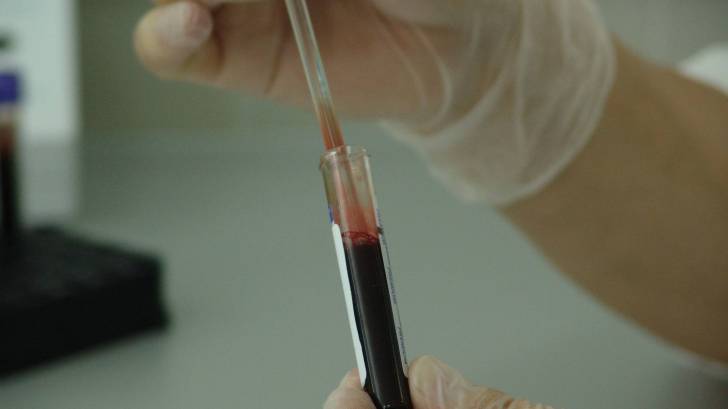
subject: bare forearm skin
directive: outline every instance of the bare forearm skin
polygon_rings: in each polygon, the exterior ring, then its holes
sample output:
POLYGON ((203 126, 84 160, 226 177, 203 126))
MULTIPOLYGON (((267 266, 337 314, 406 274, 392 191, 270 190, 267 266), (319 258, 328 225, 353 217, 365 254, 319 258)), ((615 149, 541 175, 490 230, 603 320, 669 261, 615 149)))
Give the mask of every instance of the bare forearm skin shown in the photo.
POLYGON ((687 79, 671 70, 649 64, 617 45, 619 64, 618 77, 601 122, 589 145, 558 179, 543 191, 504 210, 505 215, 520 227, 557 267, 603 302, 660 337, 691 351, 728 363, 728 97, 714 90, 687 79))

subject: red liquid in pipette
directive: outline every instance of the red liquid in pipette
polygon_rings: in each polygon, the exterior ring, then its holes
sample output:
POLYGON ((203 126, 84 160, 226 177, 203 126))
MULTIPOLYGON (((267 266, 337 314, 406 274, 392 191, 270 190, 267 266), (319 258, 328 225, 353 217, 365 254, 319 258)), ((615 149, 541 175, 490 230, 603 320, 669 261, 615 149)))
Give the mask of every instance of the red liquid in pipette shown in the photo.
POLYGON ((333 109, 329 104, 325 104, 321 102, 319 105, 317 114, 322 134, 324 145, 326 150, 329 150, 345 146, 343 136, 338 121, 335 117, 333 109))

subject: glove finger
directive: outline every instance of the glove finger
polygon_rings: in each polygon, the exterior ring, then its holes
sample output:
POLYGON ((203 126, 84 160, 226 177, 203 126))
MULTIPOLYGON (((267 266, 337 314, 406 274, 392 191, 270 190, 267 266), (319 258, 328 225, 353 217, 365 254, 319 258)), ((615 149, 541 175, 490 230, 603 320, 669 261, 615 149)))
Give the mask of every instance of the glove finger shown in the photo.
POLYGON ((156 7, 145 16, 138 25, 135 34, 135 46, 140 59, 147 68, 161 77, 168 78, 186 79, 203 81, 210 78, 219 65, 219 47, 212 35, 213 27, 213 19, 209 9, 193 1, 180 1, 156 7))
POLYGON ((515 401, 502 392, 485 387, 472 385, 458 372, 432 356, 425 356, 416 360, 411 364, 409 372, 411 394, 415 408, 422 409, 527 409, 521 406, 510 406, 515 401))
POLYGON ((328 397, 324 405, 324 409, 376 409, 369 396, 362 390, 357 370, 352 370, 345 375, 340 384, 328 397))

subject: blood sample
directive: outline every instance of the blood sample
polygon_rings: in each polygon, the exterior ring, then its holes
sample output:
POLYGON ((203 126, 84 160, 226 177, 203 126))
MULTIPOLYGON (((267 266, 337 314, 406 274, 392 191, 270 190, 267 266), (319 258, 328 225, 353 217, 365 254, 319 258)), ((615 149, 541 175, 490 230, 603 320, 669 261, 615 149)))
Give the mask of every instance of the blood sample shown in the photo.
POLYGON ((407 379, 404 372, 404 352, 400 353, 401 341, 397 327, 399 323, 394 318, 394 308, 391 301, 388 276, 379 239, 366 235, 355 237, 348 235, 343 239, 346 262, 353 299, 354 312, 362 345, 364 362, 368 372, 365 378, 364 388, 376 401, 377 407, 390 409, 409 408, 407 404, 410 400, 407 379))
POLYGON ((326 187, 333 233, 354 347, 362 385, 372 398, 377 409, 412 409, 407 376, 407 364, 395 292, 384 239, 371 180, 368 157, 364 148, 348 147, 331 150, 322 156, 321 168, 326 187))
POLYGON ((345 145, 335 113, 326 75, 307 5, 305 0, 285 0, 316 113, 318 117, 326 150, 321 159, 321 169, 325 183, 333 234, 360 379, 364 388, 371 397, 377 409, 412 409, 407 376, 406 360, 395 294, 376 204, 367 154, 364 149, 345 145))
POLYGON ((18 76, 12 72, 0 72, 0 197, 2 224, 2 241, 6 244, 12 243, 18 235, 19 223, 19 213, 15 156, 16 156, 16 140, 15 136, 18 94, 18 76))

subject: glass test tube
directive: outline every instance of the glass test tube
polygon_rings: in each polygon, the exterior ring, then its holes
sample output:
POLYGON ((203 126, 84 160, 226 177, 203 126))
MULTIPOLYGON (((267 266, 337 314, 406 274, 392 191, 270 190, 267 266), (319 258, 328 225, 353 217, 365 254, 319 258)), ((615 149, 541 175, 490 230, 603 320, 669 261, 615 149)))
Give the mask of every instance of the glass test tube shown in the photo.
POLYGON ((14 242, 18 235, 20 215, 17 186, 16 161, 17 152, 16 143, 17 121, 19 94, 19 76, 12 68, 5 68, 0 64, 0 215, 2 223, 0 233, 3 242, 7 244, 14 242))
POLYGON ((378 409, 412 409, 407 378, 406 360, 396 299, 386 247, 378 215, 367 153, 363 148, 345 146, 327 151, 322 155, 320 167, 324 178, 335 245, 360 377, 362 385, 372 398, 378 409))

